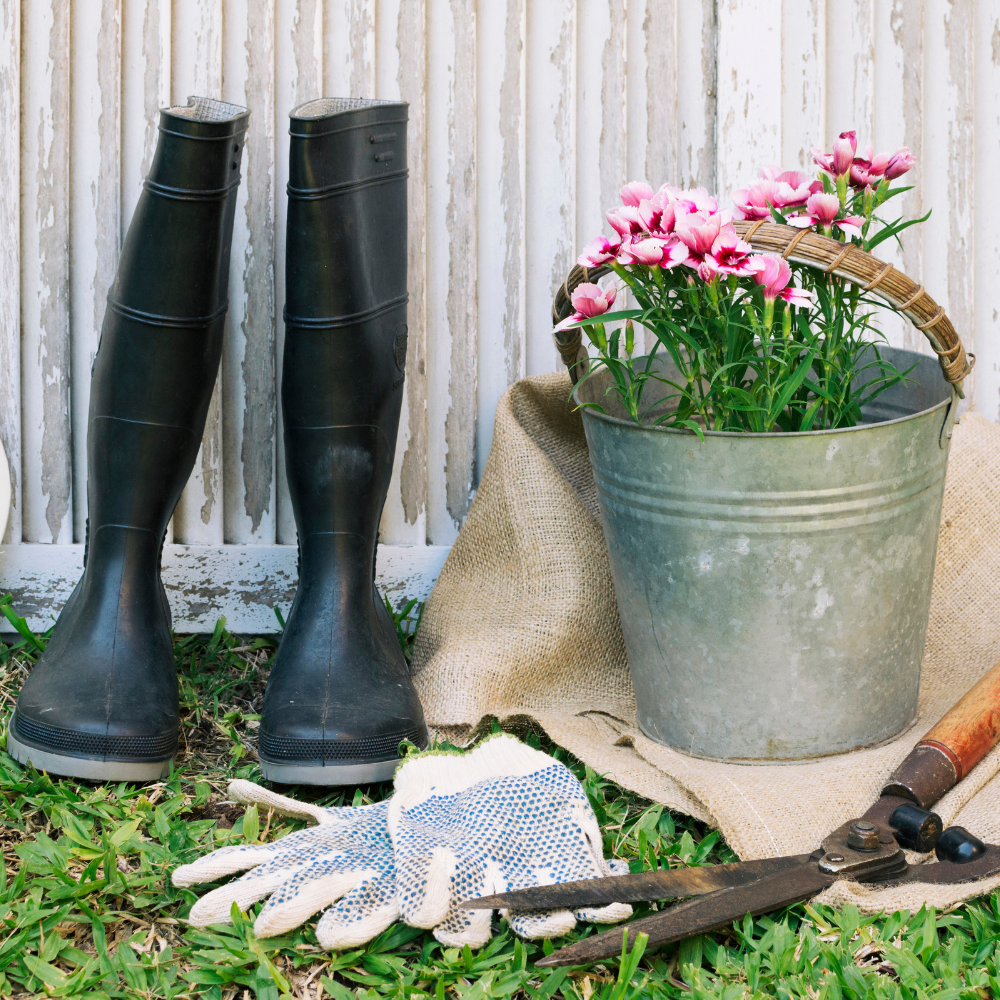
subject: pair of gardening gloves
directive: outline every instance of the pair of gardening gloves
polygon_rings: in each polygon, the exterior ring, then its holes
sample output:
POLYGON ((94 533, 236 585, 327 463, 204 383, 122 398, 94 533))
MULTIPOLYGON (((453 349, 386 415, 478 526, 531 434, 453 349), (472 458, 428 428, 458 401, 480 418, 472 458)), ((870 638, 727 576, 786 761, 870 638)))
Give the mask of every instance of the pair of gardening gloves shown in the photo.
MULTIPOLYGON (((579 782, 565 765, 503 733, 486 740, 469 753, 431 752, 412 756, 398 768, 391 799, 361 807, 326 808, 292 800, 244 780, 233 780, 228 791, 235 800, 291 816, 316 820, 316 825, 288 835, 271 844, 224 847, 172 873, 175 886, 191 886, 245 871, 245 875, 207 893, 190 910, 189 921, 196 926, 228 922, 234 901, 241 910, 269 896, 253 927, 259 938, 283 934, 325 909, 315 932, 322 948, 343 949, 366 943, 399 919, 412 926, 428 929, 447 947, 480 947, 491 938, 491 911, 462 909, 461 901, 526 887, 627 873, 627 862, 604 860, 598 822, 579 782)), ((632 915, 629 904, 615 903, 601 908, 523 913, 500 911, 516 934, 531 939, 564 935, 580 920, 614 924, 632 915)))

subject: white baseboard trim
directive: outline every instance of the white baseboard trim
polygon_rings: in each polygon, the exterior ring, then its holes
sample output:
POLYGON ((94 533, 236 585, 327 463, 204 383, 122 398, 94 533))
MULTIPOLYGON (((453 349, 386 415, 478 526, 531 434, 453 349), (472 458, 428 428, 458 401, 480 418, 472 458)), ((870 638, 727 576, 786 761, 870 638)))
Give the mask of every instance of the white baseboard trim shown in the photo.
MULTIPOLYGON (((251 546, 234 545, 206 546, 173 544, 164 547, 162 574, 173 616, 173 629, 179 633, 211 633, 219 616, 225 616, 228 630, 245 634, 273 633, 280 629, 273 609, 276 605, 287 616, 297 584, 297 546, 279 545, 251 546)), ((38 632, 47 629, 53 622, 83 572, 83 545, 20 544, 0 547, 0 595, 12 593, 14 609, 38 632)), ((426 599, 435 583, 450 546, 379 545, 377 563, 377 585, 395 606, 404 598, 426 599)), ((9 622, 0 615, 0 631, 13 632, 9 622)))

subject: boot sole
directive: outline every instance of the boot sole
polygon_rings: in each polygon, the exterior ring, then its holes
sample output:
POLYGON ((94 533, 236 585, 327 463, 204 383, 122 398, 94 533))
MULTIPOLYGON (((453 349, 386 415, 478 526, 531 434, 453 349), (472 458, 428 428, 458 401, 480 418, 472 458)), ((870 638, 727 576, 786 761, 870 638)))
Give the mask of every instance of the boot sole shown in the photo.
POLYGON ((365 784, 392 780, 401 760, 397 758, 392 760, 367 763, 320 765, 273 763, 260 759, 259 765, 263 779, 277 784, 300 785, 336 786, 365 784))
POLYGON ((172 760, 135 762, 116 760, 94 759, 69 756, 42 750, 25 744, 18 740, 15 734, 16 713, 12 716, 8 729, 6 752, 20 764, 32 764, 37 770, 56 775, 98 781, 125 781, 139 783, 158 780, 168 776, 172 760))

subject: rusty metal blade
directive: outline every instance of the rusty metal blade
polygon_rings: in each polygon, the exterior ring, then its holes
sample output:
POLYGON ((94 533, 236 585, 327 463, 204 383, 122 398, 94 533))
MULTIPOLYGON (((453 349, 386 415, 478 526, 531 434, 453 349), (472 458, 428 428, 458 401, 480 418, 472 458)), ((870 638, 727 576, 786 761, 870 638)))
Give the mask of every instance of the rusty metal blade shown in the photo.
POLYGON ((726 888, 748 884, 764 876, 809 863, 811 855, 792 856, 718 865, 654 871, 540 886, 465 901, 459 905, 473 909, 501 909, 524 910, 575 908, 581 906, 603 906, 615 902, 630 902, 671 899, 702 895, 726 888))
POLYGON ((821 873, 815 864, 797 866, 763 877, 746 885, 727 888, 683 903, 651 916, 605 932, 562 948, 534 963, 540 967, 585 964, 620 953, 623 941, 623 931, 627 929, 629 947, 633 946, 639 933, 648 934, 647 949, 723 928, 749 913, 757 915, 810 898, 835 881, 835 877, 821 873))

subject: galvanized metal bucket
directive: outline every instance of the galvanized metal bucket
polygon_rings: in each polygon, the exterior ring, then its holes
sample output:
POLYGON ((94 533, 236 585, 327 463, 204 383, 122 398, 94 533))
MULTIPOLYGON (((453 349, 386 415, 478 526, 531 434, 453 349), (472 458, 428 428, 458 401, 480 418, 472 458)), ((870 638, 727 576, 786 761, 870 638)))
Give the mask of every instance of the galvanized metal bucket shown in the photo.
POLYGON ((576 388, 577 402, 599 401, 608 412, 582 411, 642 731, 652 739, 698 757, 744 761, 789 761, 838 753, 883 742, 907 727, 915 717, 954 408, 954 395, 934 358, 884 347, 881 352, 916 383, 893 386, 865 409, 865 423, 850 429, 788 434, 706 433, 704 442, 689 431, 637 426, 616 413, 605 394, 607 373, 596 374, 576 388))

